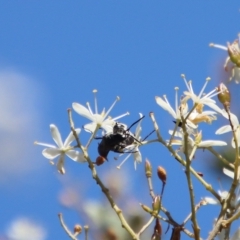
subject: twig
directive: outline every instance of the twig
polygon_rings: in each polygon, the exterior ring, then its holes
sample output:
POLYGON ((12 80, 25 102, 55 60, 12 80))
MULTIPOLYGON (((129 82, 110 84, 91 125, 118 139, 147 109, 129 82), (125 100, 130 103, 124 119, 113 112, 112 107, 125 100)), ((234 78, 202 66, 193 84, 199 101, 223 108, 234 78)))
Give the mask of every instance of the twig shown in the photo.
POLYGON ((62 213, 59 213, 58 215, 61 225, 69 237, 73 240, 77 240, 77 239, 74 235, 67 227, 63 220, 63 218, 62 213))
MULTIPOLYGON (((206 200, 202 199, 204 200, 202 200, 197 204, 196 204, 195 208, 195 212, 197 212, 200 208, 201 206, 206 205, 206 200)), ((184 225, 188 222, 186 221, 190 221, 188 220, 192 217, 192 213, 190 213, 186 218, 181 225, 185 226, 184 225)))
MULTIPOLYGON (((195 199, 193 187, 190 170, 191 160, 188 153, 188 135, 185 123, 186 123, 182 116, 182 127, 184 135, 184 152, 186 160, 186 174, 189 191, 191 207, 192 216, 191 214, 191 220, 193 224, 193 228, 195 235, 195 239, 198 240, 199 240, 200 236, 199 237, 200 229, 197 222, 195 207, 195 203, 194 199, 195 199)), ((195 153, 191 153, 191 156, 195 155, 193 154, 195 153)), ((195 148, 195 152, 196 150, 198 148, 195 148)))
MULTIPOLYGON (((186 163, 175 151, 171 146, 168 146, 168 145, 163 139, 160 134, 159 128, 157 123, 156 122, 153 111, 152 113, 151 111, 150 116, 151 118, 156 132, 158 137, 159 142, 165 146, 171 153, 177 161, 185 167, 186 167, 186 163)), ((206 190, 210 192, 221 202, 221 198, 218 193, 214 190, 210 184, 208 184, 190 165, 190 170, 193 175, 203 184, 206 189, 206 190)))
POLYGON ((103 193, 104 193, 108 200, 112 208, 113 208, 121 222, 123 228, 125 228, 127 232, 131 235, 134 240, 139 240, 139 239, 136 233, 135 233, 127 222, 121 210, 114 201, 108 190, 104 185, 98 176, 97 173, 95 166, 91 160, 88 155, 87 149, 83 147, 80 143, 78 136, 75 131, 74 124, 72 118, 71 111, 67 111, 69 112, 69 121, 71 129, 72 130, 78 144, 82 151, 83 151, 84 157, 87 160, 88 164, 89 167, 92 173, 92 176, 93 178, 100 187, 103 193))
POLYGON ((140 237, 141 234, 148 228, 155 218, 153 215, 149 220, 141 229, 138 233, 137 235, 140 237))
POLYGON ((88 240, 88 232, 89 228, 86 224, 84 227, 85 233, 85 240, 88 240))

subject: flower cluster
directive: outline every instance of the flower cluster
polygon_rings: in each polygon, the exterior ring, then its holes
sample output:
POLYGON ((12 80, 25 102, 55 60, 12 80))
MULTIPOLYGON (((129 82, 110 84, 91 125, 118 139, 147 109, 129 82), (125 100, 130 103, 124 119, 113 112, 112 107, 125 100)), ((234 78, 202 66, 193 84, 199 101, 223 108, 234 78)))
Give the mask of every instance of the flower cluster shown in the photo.
MULTIPOLYGON (((162 97, 156 96, 155 101, 161 108, 170 114, 175 125, 167 132, 171 135, 170 139, 165 140, 161 134, 153 113, 150 114, 154 127, 154 131, 150 132, 144 139, 141 135, 142 131, 142 121, 145 116, 139 112, 139 119, 129 126, 124 123, 118 121, 123 117, 130 114, 128 112, 116 117, 111 117, 110 114, 113 108, 120 99, 118 96, 108 110, 103 109, 99 113, 96 94, 98 90, 93 90, 94 96, 94 109, 91 108, 90 103, 86 102, 86 106, 76 102, 72 103, 72 109, 80 116, 90 121, 82 127, 84 131, 75 127, 70 108, 68 112, 71 131, 64 142, 58 129, 55 124, 50 124, 50 131, 55 145, 39 142, 35 142, 36 145, 40 145, 46 147, 42 152, 43 156, 49 160, 51 164, 54 164, 54 159, 58 158, 56 165, 58 170, 61 174, 65 174, 65 160, 66 156, 78 163, 88 163, 94 179, 106 196, 116 213, 119 214, 119 210, 112 197, 97 174, 96 166, 103 164, 109 157, 110 151, 119 154, 115 159, 124 156, 122 161, 117 167, 119 170, 125 161, 131 157, 134 159, 134 168, 137 169, 137 164, 142 162, 142 154, 139 149, 143 146, 153 142, 158 142, 168 149, 177 161, 184 166, 190 195, 191 208, 191 212, 181 225, 178 225, 163 206, 162 200, 167 177, 165 168, 159 166, 157 170, 158 177, 162 182, 162 188, 161 195, 155 194, 153 189, 152 180, 153 175, 151 163, 146 160, 145 170, 150 192, 153 202, 152 209, 145 205, 141 204, 142 208, 152 216, 149 221, 136 235, 126 223, 123 216, 119 217, 122 224, 132 235, 134 239, 138 239, 144 230, 155 220, 156 223, 152 237, 159 239, 162 231, 160 221, 166 221, 174 226, 172 238, 180 239, 180 233, 184 231, 188 235, 196 239, 200 239, 199 228, 196 218, 196 212, 202 205, 211 204, 221 204, 222 222, 218 219, 215 225, 216 229, 211 232, 209 239, 213 239, 221 231, 218 238, 223 239, 230 233, 220 228, 229 228, 228 224, 240 217, 240 158, 239 154, 240 140, 240 124, 237 116, 231 112, 231 95, 226 86, 222 83, 207 93, 205 91, 211 78, 207 78, 202 88, 198 94, 194 90, 192 81, 188 81, 183 73, 181 76, 185 85, 185 89, 179 98, 179 88, 175 87, 175 107, 171 106, 166 95, 162 97), (203 179, 203 175, 195 170, 191 164, 196 152, 199 149, 206 149, 223 162, 228 164, 235 172, 223 168, 223 173, 233 179, 232 185, 230 191, 216 191, 203 179), (231 132, 233 136, 231 146, 236 155, 234 164, 229 163, 226 159, 216 152, 212 147, 226 146, 228 144, 224 141, 210 139, 206 140, 203 136, 204 131, 202 124, 212 124, 219 116, 227 119, 229 124, 223 126, 216 130, 214 134, 218 135, 231 132), (215 198, 210 197, 206 197, 197 205, 195 205, 195 196, 191 177, 193 175, 198 179, 215 198), (88 151, 93 139, 99 139, 97 150, 99 156, 93 162, 88 151), (186 223, 190 218, 192 221, 193 233, 186 232, 186 223), (87 135, 90 136, 86 144, 83 145, 82 131, 87 135), (145 140, 155 131, 158 138, 150 140, 145 140), (165 214, 166 218, 159 217, 162 210, 165 214), (218 104, 213 98, 218 97, 218 104), (135 131, 130 130, 134 125, 135 131), (174 149, 176 144, 179 149, 174 149), (217 105, 221 103, 221 108, 217 105)), ((230 63, 232 64, 232 75, 230 80, 234 77, 236 82, 240 83, 240 38, 226 47, 214 44, 212 46, 228 51, 229 56, 226 61, 225 68, 227 70, 230 63)), ((239 239, 239 229, 231 239, 234 240, 239 239)), ((77 226, 74 231, 81 232, 81 229, 77 226)))
POLYGON ((155 99, 158 105, 171 114, 178 129, 174 131, 170 130, 169 133, 173 138, 167 142, 172 145, 180 145, 180 151, 185 152, 187 146, 187 151, 190 156, 194 148, 204 148, 214 146, 223 146, 228 144, 222 141, 214 140, 202 140, 202 132, 199 128, 199 123, 211 123, 218 118, 215 116, 218 114, 224 114, 222 109, 217 106, 216 101, 212 99, 212 98, 220 93, 217 88, 214 89, 207 94, 203 93, 210 79, 208 77, 202 89, 198 95, 194 92, 191 80, 188 83, 184 75, 181 75, 184 81, 187 88, 187 90, 182 93, 184 94, 179 103, 178 92, 179 88, 175 88, 176 92, 175 99, 175 110, 171 107, 165 95, 163 98, 157 96, 155 99), (188 134, 188 141, 186 145, 185 141, 182 123, 185 122, 185 127, 188 134), (203 110, 204 106, 208 106, 211 110, 203 110), (193 103, 191 108, 189 108, 189 99, 193 103))
POLYGON ((240 34, 239 34, 237 39, 231 43, 228 42, 226 46, 221 45, 212 43, 211 42, 210 47, 213 47, 218 48, 224 50, 228 52, 228 58, 227 56, 224 66, 224 68, 227 72, 230 68, 231 72, 231 75, 229 79, 230 82, 233 78, 237 84, 240 83, 240 34))

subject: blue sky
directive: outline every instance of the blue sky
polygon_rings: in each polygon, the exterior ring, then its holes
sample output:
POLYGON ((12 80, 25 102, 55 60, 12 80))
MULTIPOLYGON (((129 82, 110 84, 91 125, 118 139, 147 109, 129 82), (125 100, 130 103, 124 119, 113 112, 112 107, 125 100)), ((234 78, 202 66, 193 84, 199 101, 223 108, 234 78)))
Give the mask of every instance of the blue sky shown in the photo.
MULTIPOLYGON (((164 135, 167 139, 167 130, 173 127, 172 119, 155 102, 154 97, 166 94, 174 104, 174 87, 179 86, 181 91, 185 89, 180 74, 185 73, 187 78, 193 80, 194 88, 198 93, 209 75, 212 79, 207 90, 211 90, 227 77, 222 74, 222 66, 226 57, 226 52, 208 47, 210 42, 225 44, 234 40, 239 32, 240 16, 240 6, 238 1, 155 1, 43 1, 0 1, 0 104, 2 111, 0 123, 1 138, 0 183, 2 213, 0 219, 0 232, 3 237, 14 219, 25 217, 41 225, 46 234, 44 239, 68 239, 58 223, 57 212, 63 212, 70 227, 75 223, 92 224, 84 218, 79 216, 76 211, 65 208, 59 202, 59 197, 64 190, 74 188, 82 197, 82 203, 90 199, 104 201, 101 192, 93 182, 87 165, 78 165, 70 160, 66 163, 67 174, 60 177, 54 166, 51 166, 41 154, 42 148, 32 144, 35 140, 52 143, 48 125, 53 123, 58 126, 64 139, 69 133, 67 110, 73 102, 85 103, 90 102, 93 107, 93 88, 98 90, 97 96, 100 109, 109 107, 118 95, 121 99, 110 114, 116 116, 129 111, 131 115, 121 120, 128 125, 137 120, 139 111, 147 116, 143 122, 143 135, 149 133, 153 128, 148 115, 150 111, 154 112, 164 135)), ((186 180, 182 169, 162 146, 154 145, 142 149, 143 158, 149 158, 155 167, 162 164, 168 172, 168 181, 164 198, 164 203, 180 223, 188 215, 189 209, 186 180)), ((151 201, 148 194, 143 163, 135 172, 131 159, 122 168, 122 173, 132 175, 125 190, 134 196, 136 203, 141 202, 150 205, 151 201)), ((204 238, 208 232, 217 208, 207 206, 199 214, 204 238), (206 220, 204 214, 210 214, 210 218, 206 220)), ((196 155, 196 167, 201 171, 205 171, 206 179, 218 188, 218 175, 211 173, 206 162, 196 155)), ((117 162, 113 160, 98 168, 103 177, 108 172, 116 171, 117 162)), ((205 139, 213 138, 215 130, 225 122, 221 120, 209 128, 210 130, 203 135, 205 139)), ((197 201, 207 194, 199 183, 194 181, 197 201)), ((233 100, 238 100, 239 91, 235 84, 230 84, 233 100)), ((74 114, 75 125, 80 127, 88 121, 74 114)), ((97 140, 91 148, 92 159, 97 156, 97 140)), ((227 188, 230 182, 224 178, 223 186, 227 188)), ((232 108, 238 110, 237 105, 232 108)))

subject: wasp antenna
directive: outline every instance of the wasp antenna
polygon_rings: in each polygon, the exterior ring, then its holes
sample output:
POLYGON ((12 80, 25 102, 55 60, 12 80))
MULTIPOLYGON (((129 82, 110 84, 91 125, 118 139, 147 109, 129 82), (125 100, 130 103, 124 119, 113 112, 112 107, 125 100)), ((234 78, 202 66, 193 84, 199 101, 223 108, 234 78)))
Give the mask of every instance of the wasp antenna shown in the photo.
POLYGON ((94 139, 99 140, 99 139, 103 139, 103 137, 94 137, 94 139))
POLYGON ((142 141, 146 140, 154 131, 155 133, 155 130, 154 130, 150 132, 142 141))
POLYGON ((130 125, 130 127, 125 131, 129 131, 131 128, 133 126, 140 121, 146 116, 144 114, 142 117, 130 125))

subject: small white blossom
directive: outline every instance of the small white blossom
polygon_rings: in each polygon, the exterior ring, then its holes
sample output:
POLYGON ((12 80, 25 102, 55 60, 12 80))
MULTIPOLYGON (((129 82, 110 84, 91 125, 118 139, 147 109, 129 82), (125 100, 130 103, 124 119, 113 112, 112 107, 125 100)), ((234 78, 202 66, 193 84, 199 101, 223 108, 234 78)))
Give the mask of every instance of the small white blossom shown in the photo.
POLYGON ((201 104, 206 105, 214 110, 219 113, 222 113, 222 110, 217 106, 215 101, 212 98, 217 95, 220 93, 217 90, 217 88, 213 89, 212 91, 207 94, 204 94, 204 91, 207 85, 210 80, 210 78, 207 78, 205 83, 203 87, 198 95, 195 94, 192 86, 192 82, 191 81, 187 82, 185 75, 182 75, 182 79, 183 78, 185 83, 188 90, 189 91, 185 91, 184 93, 187 97, 192 99, 193 103, 197 105, 201 104))
MULTIPOLYGON (((168 100, 165 94, 163 97, 163 98, 157 96, 155 97, 156 103, 171 115, 176 121, 177 122, 181 122, 181 117, 183 117, 187 116, 188 112, 188 108, 187 99, 185 98, 181 99, 180 104, 180 106, 178 102, 178 88, 175 88, 176 92, 175 97, 175 111, 172 107, 168 101, 168 100)), ((193 129, 197 128, 197 127, 191 120, 190 122, 188 118, 187 120, 187 126, 193 129)))
MULTIPOLYGON (((140 150, 139 152, 139 147, 141 144, 141 133, 142 129, 141 125, 142 119, 138 122, 138 124, 135 131, 134 138, 136 139, 133 144, 126 147, 125 150, 126 152, 130 152, 124 159, 121 163, 117 168, 120 169, 120 168, 125 161, 132 155, 133 155, 134 161, 134 167, 136 171, 137 165, 137 164, 142 162, 142 156, 140 150)), ((140 112, 139 114, 141 119, 143 116, 140 112)))
MULTIPOLYGON (((237 139, 238 143, 238 148, 240 145, 240 126, 239 121, 237 117, 237 116, 232 113, 230 113, 231 122, 232 122, 237 139)), ((231 126, 230 125, 226 125, 220 128, 216 131, 216 134, 223 134, 229 132, 233 131, 232 130, 231 126)), ((228 119, 228 115, 226 111, 224 110, 223 109, 222 115, 226 118, 228 119)), ((235 148, 235 145, 234 138, 232 138, 232 147, 235 148)))
POLYGON ((116 103, 120 98, 118 96, 112 105, 106 113, 104 108, 101 113, 98 113, 98 111, 96 95, 97 90, 93 90, 95 98, 95 114, 92 110, 89 103, 87 103, 87 108, 84 106, 78 103, 74 102, 72 105, 73 109, 80 115, 88 119, 93 122, 84 125, 84 129, 92 133, 96 130, 97 126, 99 129, 100 127, 106 131, 106 133, 107 133, 111 132, 113 127, 116 122, 116 120, 120 118, 129 114, 130 113, 126 113, 120 116, 114 118, 110 118, 109 115, 110 112, 116 103))
POLYGON ((226 59, 224 66, 225 71, 228 71, 229 67, 231 70, 231 75, 229 79, 230 82, 234 77, 236 83, 239 84, 240 82, 240 34, 239 34, 237 39, 232 43, 230 44, 228 41, 227 46, 225 46, 211 43, 209 47, 213 47, 221 49, 227 51, 229 56, 226 59))
MULTIPOLYGON (((57 163, 57 168, 60 173, 64 174, 65 173, 64 164, 64 160, 66 154, 69 158, 70 158, 75 161, 82 162, 86 161, 84 158, 83 154, 82 154, 77 151, 73 149, 74 147, 70 145, 75 139, 73 135, 72 131, 71 131, 66 139, 63 144, 60 132, 59 131, 57 127, 53 124, 51 124, 50 127, 51 134, 53 139, 57 146, 49 144, 39 142, 35 142, 36 145, 39 145, 47 147, 42 152, 43 156, 52 161, 56 157, 60 156, 57 163)), ((80 133, 80 129, 75 129, 76 133, 78 134, 80 133)))

